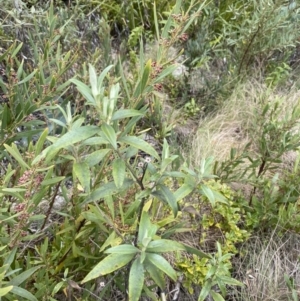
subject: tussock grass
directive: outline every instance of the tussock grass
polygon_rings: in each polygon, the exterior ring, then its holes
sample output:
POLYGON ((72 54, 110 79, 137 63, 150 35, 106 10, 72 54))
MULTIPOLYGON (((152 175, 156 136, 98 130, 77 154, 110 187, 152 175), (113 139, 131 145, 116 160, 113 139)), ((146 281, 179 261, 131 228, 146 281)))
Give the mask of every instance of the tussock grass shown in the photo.
POLYGON ((232 301, 278 301, 293 300, 291 288, 289 288, 286 280, 285 275, 294 282, 293 287, 296 294, 300 295, 300 264, 299 260, 300 250, 300 237, 298 234, 288 233, 282 237, 277 236, 276 229, 271 235, 265 236, 260 235, 252 238, 240 248, 240 253, 244 255, 236 259, 234 264, 237 278, 244 282, 245 286, 237 291, 236 287, 232 293, 232 301))
MULTIPOLYGON (((293 107, 299 102, 300 92, 292 88, 288 91, 269 90, 265 85, 258 82, 249 81, 244 84, 241 84, 235 89, 230 98, 225 101, 223 106, 216 112, 199 121, 198 128, 195 135, 191 136, 190 143, 191 148, 188 152, 191 161, 195 166, 199 166, 201 159, 213 156, 216 160, 221 162, 229 158, 231 148, 235 148, 241 152, 247 144, 251 141, 251 150, 257 153, 258 146, 256 141, 261 129, 259 127, 261 114, 265 105, 278 100, 282 114, 282 118, 291 114, 293 107)), ((287 156, 288 159, 294 156, 287 156)))

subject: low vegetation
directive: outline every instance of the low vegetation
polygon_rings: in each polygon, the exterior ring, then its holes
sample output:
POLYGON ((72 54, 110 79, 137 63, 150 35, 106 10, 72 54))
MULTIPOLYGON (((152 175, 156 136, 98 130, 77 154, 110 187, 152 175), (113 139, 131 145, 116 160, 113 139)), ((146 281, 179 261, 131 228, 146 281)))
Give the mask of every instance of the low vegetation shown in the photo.
POLYGON ((0 300, 67 300, 162 300, 298 301, 300 293, 299 258, 300 202, 299 175, 300 117, 299 94, 299 1, 252 0, 248 1, 163 1, 77 1, 0 0, 0 203, 0 300))

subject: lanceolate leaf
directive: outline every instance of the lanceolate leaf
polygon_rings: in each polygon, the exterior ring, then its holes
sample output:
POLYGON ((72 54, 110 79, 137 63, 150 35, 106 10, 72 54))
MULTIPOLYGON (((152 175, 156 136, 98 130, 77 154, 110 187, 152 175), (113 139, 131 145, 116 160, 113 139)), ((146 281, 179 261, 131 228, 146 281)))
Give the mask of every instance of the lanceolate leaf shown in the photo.
MULTIPOLYGON (((99 200, 109 195, 111 195, 115 194, 118 190, 114 182, 109 182, 107 183, 102 185, 91 193, 91 195, 84 201, 82 205, 88 203, 99 200)), ((134 183, 133 180, 129 179, 125 179, 122 188, 122 190, 126 190, 127 189, 134 183)))
POLYGON ((143 113, 138 110, 130 109, 122 109, 124 110, 119 110, 113 114, 111 121, 132 117, 135 116, 140 116, 144 115, 143 113))
POLYGON ((113 254, 113 253, 118 254, 135 254, 140 251, 139 249, 132 245, 128 244, 125 244, 117 246, 107 249, 104 253, 108 253, 113 254))
POLYGON ((220 294, 215 292, 214 292, 212 289, 210 293, 214 301, 225 301, 225 300, 220 294))
POLYGON ((177 202, 181 200, 192 192, 194 188, 190 185, 186 184, 183 184, 174 194, 175 198, 177 202))
POLYGON ((146 253, 146 259, 148 260, 155 266, 166 274, 172 279, 175 281, 176 281, 177 277, 176 272, 166 260, 166 259, 159 255, 154 253, 146 253))
POLYGON ((161 82, 161 80, 173 72, 179 67, 175 65, 172 65, 163 70, 157 78, 156 77, 153 83, 157 83, 161 82))
POLYGON ((36 68, 35 70, 22 80, 23 81, 18 82, 18 85, 28 82, 35 74, 38 70, 36 68))
POLYGON ((119 139, 119 142, 122 142, 130 145, 131 146, 143 151, 156 158, 157 159, 159 159, 159 157, 155 149, 150 145, 142 139, 137 137, 131 136, 127 136, 119 139))
POLYGON ((132 301, 138 301, 140 298, 144 282, 144 269, 143 265, 140 261, 140 257, 137 257, 134 261, 131 267, 129 277, 129 300, 132 301))
POLYGON ((54 154, 59 150, 68 146, 82 141, 96 134, 99 130, 99 128, 95 126, 85 126, 78 128, 70 130, 70 131, 55 141, 52 145, 47 148, 38 156, 33 160, 32 164, 39 162, 39 161, 47 156, 50 156, 54 154))
POLYGON ((156 225, 151 224, 151 222, 149 216, 147 212, 143 211, 140 223, 138 237, 138 241, 142 243, 142 241, 146 238, 151 238, 155 235, 158 228, 156 225))
POLYGON ((194 254, 200 257, 201 258, 206 258, 211 259, 211 256, 210 255, 203 252, 195 248, 189 246, 185 244, 182 244, 184 248, 184 250, 192 254, 194 254))
POLYGON ((98 78, 98 87, 102 87, 102 84, 104 79, 110 70, 111 69, 115 66, 114 65, 110 65, 106 67, 101 73, 98 78))
POLYGON ((70 79, 70 82, 74 83, 79 91, 84 97, 88 102, 95 105, 95 99, 93 98, 91 89, 86 85, 80 81, 76 79, 70 79))
POLYGON ((244 286, 242 285, 244 284, 239 281, 233 278, 226 276, 218 276, 218 277, 224 284, 233 285, 240 286, 244 286))
POLYGON ((9 125, 11 124, 12 116, 11 117, 12 113, 10 109, 9 109, 7 104, 5 104, 3 108, 2 115, 1 129, 2 131, 6 131, 9 125))
POLYGON ((88 164, 89 167, 91 167, 97 164, 102 161, 103 158, 111 151, 113 151, 110 149, 100 149, 102 150, 98 150, 91 153, 84 158, 84 162, 88 164))
POLYGON ((10 292, 14 294, 24 298, 31 301, 38 301, 36 297, 26 290, 20 287, 18 287, 14 286, 12 290, 10 292))
POLYGON ((93 137, 88 139, 87 139, 81 144, 86 145, 100 145, 104 144, 105 145, 109 143, 110 142, 106 139, 102 137, 93 137))
POLYGON ((21 155, 15 145, 12 146, 12 147, 6 144, 4 144, 4 146, 8 152, 12 155, 13 158, 17 160, 21 167, 25 169, 29 169, 29 168, 28 164, 24 161, 21 155))
POLYGON ((135 255, 136 254, 111 254, 104 259, 95 266, 82 281, 81 283, 84 283, 96 278, 100 276, 108 274, 124 266, 132 260, 135 255))
POLYGON ((114 130, 110 125, 104 124, 101 127, 102 132, 101 135, 103 135, 104 138, 108 140, 115 150, 116 148, 117 150, 116 134, 114 130))
POLYGON ((97 76, 95 68, 90 64, 89 65, 89 77, 92 93, 95 99, 96 97, 99 93, 98 89, 97 76))
POLYGON ((112 165, 113 169, 112 171, 113 177, 115 184, 118 189, 122 187, 125 177, 125 161, 120 158, 118 158, 114 160, 112 165))
POLYGON ((60 182, 66 178, 63 176, 61 177, 56 177, 47 179, 43 181, 42 181, 41 185, 43 186, 52 185, 56 183, 60 182))
POLYGON ((136 98, 140 97, 143 93, 145 88, 146 88, 148 81, 151 70, 151 60, 149 60, 144 68, 142 77, 136 88, 133 96, 136 98))
POLYGON ((78 179, 80 183, 83 187, 86 192, 89 193, 90 191, 90 172, 88 164, 85 162, 75 162, 73 166, 73 171, 75 175, 78 179))
POLYGON ((164 277, 163 272, 154 265, 146 258, 146 259, 144 262, 145 269, 146 269, 150 276, 161 289, 164 289, 165 287, 165 281, 164 277))
POLYGON ((212 285, 210 280, 209 280, 205 282, 204 286, 203 286, 199 296, 198 299, 198 301, 204 301, 205 299, 208 295, 211 290, 211 287, 212 285))
POLYGON ((48 136, 49 131, 47 127, 42 133, 37 142, 35 146, 35 154, 37 155, 41 153, 43 146, 47 136, 48 136))
POLYGON ((172 210, 174 215, 174 217, 176 217, 178 212, 178 205, 176 201, 176 199, 173 193, 169 190, 167 186, 163 185, 159 185, 159 190, 162 194, 166 202, 168 203, 172 210))
POLYGON ((228 201, 224 196, 225 195, 223 195, 217 191, 213 191, 213 193, 215 197, 215 198, 217 201, 228 205, 229 204, 228 201))
POLYGON ((160 240, 155 240, 150 242, 146 250, 147 252, 156 253, 161 253, 177 251, 181 250, 185 250, 185 246, 182 245, 182 244, 175 241, 170 240, 166 239, 158 239, 160 240))
POLYGON ((8 286, 6 287, 0 288, 0 297, 7 295, 11 290, 12 290, 13 286, 8 286))
POLYGON ((9 282, 8 284, 12 285, 17 286, 24 282, 26 280, 34 273, 43 266, 38 266, 36 267, 31 268, 16 276, 10 281, 9 282))
POLYGON ((90 195, 83 203, 84 204, 95 201, 99 200, 109 195, 113 195, 117 190, 116 186, 114 182, 109 182, 107 183, 102 185, 98 188, 93 191, 90 195))
POLYGON ((215 200, 216 202, 215 195, 213 193, 213 192, 210 188, 205 185, 201 185, 201 191, 207 198, 213 207, 215 204, 215 200))

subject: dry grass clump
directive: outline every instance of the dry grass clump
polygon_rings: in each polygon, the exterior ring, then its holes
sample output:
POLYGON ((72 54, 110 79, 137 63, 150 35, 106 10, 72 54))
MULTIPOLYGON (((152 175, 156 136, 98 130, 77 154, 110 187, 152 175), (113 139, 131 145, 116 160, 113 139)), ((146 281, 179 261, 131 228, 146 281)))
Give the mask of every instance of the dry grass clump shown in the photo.
POLYGON ((300 92, 292 88, 290 92, 282 91, 270 90, 263 84, 250 81, 237 87, 229 99, 225 101, 224 105, 216 112, 199 121, 197 133, 191 139, 189 154, 191 161, 198 167, 202 159, 212 155, 216 160, 221 162, 229 158, 231 148, 235 148, 239 151, 243 150, 246 145, 251 141, 251 149, 254 153, 258 151, 258 146, 256 142, 261 129, 259 126, 262 112, 265 105, 274 103, 275 101, 279 101, 280 109, 282 113, 282 119, 292 113, 292 109, 299 101, 300 92))
POLYGON ((235 289, 232 293, 231 301, 280 301, 291 300, 295 301, 292 296, 292 290, 289 288, 285 277, 289 278, 293 283, 294 294, 300 296, 300 264, 299 260, 300 250, 300 235, 290 233, 282 237, 277 236, 275 230, 271 235, 262 239, 262 237, 254 237, 247 242, 240 250, 241 255, 234 263, 236 274, 236 278, 241 280, 246 285, 239 290, 235 289))

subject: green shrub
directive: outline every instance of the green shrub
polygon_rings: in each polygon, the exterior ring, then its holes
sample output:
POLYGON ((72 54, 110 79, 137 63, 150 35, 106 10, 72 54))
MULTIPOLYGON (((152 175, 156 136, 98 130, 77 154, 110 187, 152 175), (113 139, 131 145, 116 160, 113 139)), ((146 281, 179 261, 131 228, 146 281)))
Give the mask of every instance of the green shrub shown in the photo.
MULTIPOLYGON (((23 60, 22 44, 13 43, 1 57, 8 79, 3 78, 0 83, 6 102, 1 103, 0 109, 1 127, 1 139, 0 151, 5 163, 0 167, 3 175, 0 188, 1 208, 1 246, 16 250, 11 262, 12 268, 6 276, 9 266, 4 262, 4 298, 11 301, 11 293, 33 300, 58 300, 63 292, 67 299, 72 293, 83 300, 96 293, 101 297, 111 298, 117 290, 131 300, 139 300, 142 293, 155 300, 154 287, 166 288, 165 275, 176 282, 177 273, 163 256, 165 252, 184 251, 206 258, 211 257, 198 249, 166 238, 180 229, 178 217, 178 202, 195 190, 200 194, 212 194, 211 190, 202 181, 211 174, 205 169, 195 172, 172 153, 163 130, 155 150, 143 133, 148 131, 142 124, 153 117, 153 109, 160 113, 162 104, 157 90, 163 81, 177 67, 168 60, 167 53, 176 40, 176 35, 181 35, 198 14, 182 13, 182 21, 178 22, 170 14, 159 37, 164 40, 157 50, 156 62, 146 61, 142 49, 139 55, 139 68, 134 75, 134 83, 127 79, 121 64, 117 67, 108 64, 98 75, 95 65, 106 62, 87 52, 87 57, 94 58, 93 64, 72 68, 81 54, 78 49, 72 49, 75 33, 71 27, 73 19, 60 20, 67 12, 61 8, 55 12, 52 4, 47 12, 41 10, 34 15, 32 24, 37 34, 29 33, 29 26, 24 28, 25 40, 29 42, 28 61, 23 60), (105 283, 105 288, 99 291, 98 280, 105 283), (120 78, 115 73, 116 69, 120 72, 120 78), (176 186, 177 181, 182 182, 180 187, 176 186), (11 276, 16 267, 15 278, 11 276), (76 76, 66 81, 75 72, 76 76)), ((173 13, 177 16, 181 11, 181 1, 177 1, 173 13)), ((156 20, 157 36, 160 34, 156 20)), ((156 115, 159 122, 163 115, 156 115)), ((29 16, 24 13, 24 20, 29 16)))
POLYGON ((298 43, 298 38, 296 33, 299 29, 298 14, 298 8, 295 1, 289 3, 285 1, 272 1, 268 0, 260 1, 229 1, 213 1, 206 6, 198 20, 189 30, 189 38, 185 46, 186 65, 190 75, 187 81, 190 87, 192 96, 197 100, 200 106, 206 106, 206 111, 212 111, 219 107, 241 79, 250 73, 257 78, 265 78, 268 84, 277 85, 289 76, 289 66, 291 55, 295 50, 298 43))

